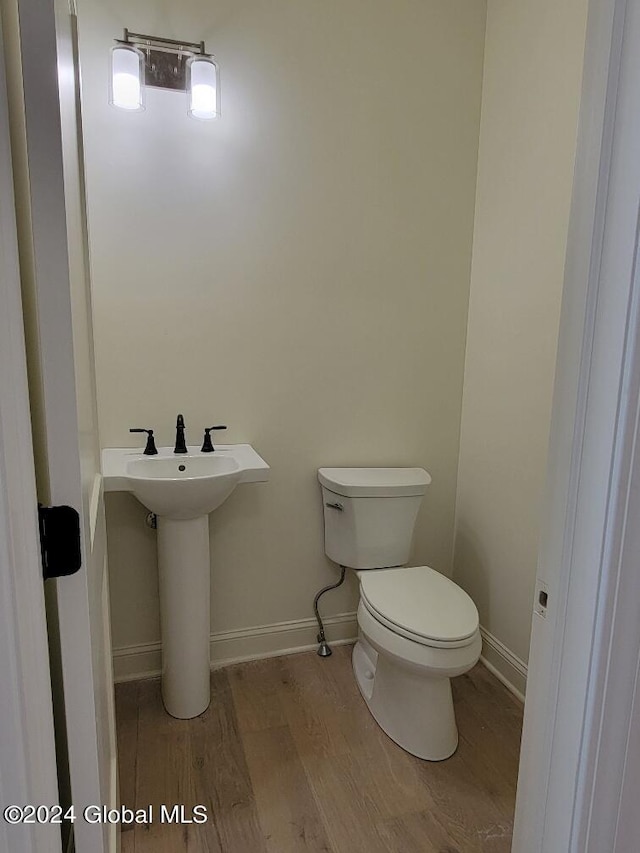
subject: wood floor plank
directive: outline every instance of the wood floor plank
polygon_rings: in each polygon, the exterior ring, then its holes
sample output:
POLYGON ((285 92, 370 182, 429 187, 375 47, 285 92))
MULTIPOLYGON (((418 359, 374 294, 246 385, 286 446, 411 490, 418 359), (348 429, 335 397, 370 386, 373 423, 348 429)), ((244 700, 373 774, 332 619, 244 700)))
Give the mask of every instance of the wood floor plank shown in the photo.
POLYGON ((239 730, 243 732, 253 732, 286 725, 286 720, 280 700, 284 676, 281 658, 272 658, 264 660, 253 661, 230 667, 226 670, 233 696, 239 730))
POLYGON ((479 665, 464 675, 453 680, 454 702, 465 702, 472 706, 488 730, 502 742, 502 751, 506 751, 517 764, 519 756, 520 740, 522 726, 523 706, 484 666, 479 665))
POLYGON ((309 781, 329 839, 335 853, 354 853, 359 850, 368 853, 388 853, 389 849, 377 826, 383 818, 380 802, 373 799, 367 792, 362 790, 362 777, 351 756, 343 753, 330 756, 322 757, 307 755, 303 760, 309 781))
POLYGON ((505 820, 511 819, 515 809, 515 793, 518 770, 518 756, 507 746, 495 748, 500 739, 491 736, 487 725, 475 707, 466 700, 456 702, 456 714, 460 735, 459 749, 475 777, 482 779, 482 788, 505 820))
POLYGON ((301 757, 309 756, 322 757, 344 754, 350 751, 345 734, 343 712, 346 708, 345 698, 328 678, 322 660, 312 653, 281 658, 283 673, 280 698, 285 717, 301 757))
POLYGON ((332 849, 291 734, 287 726, 245 733, 243 737, 244 749, 255 795, 260 823, 265 834, 267 850, 271 853, 302 853, 307 850, 316 853, 331 853, 332 849))
POLYGON ((246 851, 261 853, 267 849, 258 817, 254 795, 235 712, 231 690, 226 672, 217 669, 211 675, 211 705, 205 714, 191 721, 191 734, 192 776, 194 795, 199 804, 207 805, 211 823, 196 829, 195 834, 204 843, 219 844, 222 851, 246 851))
POLYGON ((120 853, 135 853, 135 831, 123 831, 121 835, 121 844, 120 853))
POLYGON ((387 845, 388 850, 394 853, 468 853, 465 849, 452 845, 450 837, 434 819, 429 812, 419 812, 405 815, 401 817, 388 819, 379 823, 378 828, 380 833, 387 845))
POLYGON ((477 666, 464 676, 453 680, 455 706, 461 740, 460 750, 476 778, 480 778, 484 790, 501 813, 501 825, 511 824, 513 819, 518 769, 523 707, 521 703, 506 690, 484 666, 477 666))
POLYGON ((135 801, 136 767, 138 752, 138 719, 139 715, 138 682, 118 684, 115 690, 115 705, 117 725, 117 742, 120 804, 133 808, 135 801))
POLYGON ((452 841, 460 846, 464 853, 475 853, 480 851, 501 850, 500 842, 490 848, 489 842, 495 835, 499 840, 508 831, 510 836, 510 824, 505 819, 503 811, 495 804, 485 786, 484 775, 478 773, 474 762, 468 758, 469 744, 462 733, 458 749, 452 757, 442 762, 419 762, 416 766, 422 785, 427 789, 434 804, 432 813, 433 820, 445 829, 452 841))
POLYGON ((179 850, 187 849, 191 827, 160 822, 160 806, 184 805, 189 809, 195 804, 190 770, 191 756, 189 721, 177 720, 167 714, 162 704, 159 679, 139 682, 138 756, 136 778, 136 808, 153 807, 155 819, 152 823, 134 826, 136 853, 174 853, 179 850))

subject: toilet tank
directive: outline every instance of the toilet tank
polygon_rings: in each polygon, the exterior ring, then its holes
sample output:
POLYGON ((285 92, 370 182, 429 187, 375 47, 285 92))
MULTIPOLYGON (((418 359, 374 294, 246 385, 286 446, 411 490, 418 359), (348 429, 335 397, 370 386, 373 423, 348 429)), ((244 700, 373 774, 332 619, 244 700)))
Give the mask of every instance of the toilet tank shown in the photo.
POLYGON ((360 570, 401 566, 408 562, 415 522, 422 498, 431 480, 430 476, 423 468, 320 468, 317 474, 322 487, 325 539, 325 551, 328 557, 338 564, 360 570))

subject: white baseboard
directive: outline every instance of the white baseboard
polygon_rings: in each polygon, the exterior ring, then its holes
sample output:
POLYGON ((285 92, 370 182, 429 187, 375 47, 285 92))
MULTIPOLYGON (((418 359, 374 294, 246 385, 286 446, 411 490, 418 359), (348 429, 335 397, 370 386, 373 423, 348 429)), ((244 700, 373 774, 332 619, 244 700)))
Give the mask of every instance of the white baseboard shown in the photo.
MULTIPOLYGON (((278 623, 212 634, 210 638, 210 653, 211 667, 215 668, 239 662, 301 652, 316 648, 317 622, 312 618, 278 623)), ((482 627, 483 649, 480 660, 507 688, 517 698, 523 703, 526 688, 527 666, 500 641, 482 627)), ((154 642, 113 649, 114 679, 116 683, 159 676, 161 672, 161 642, 154 642)), ((338 645, 356 641, 358 631, 356 613, 346 613, 328 617, 324 621, 327 638, 331 644, 338 645)))
POLYGON ((525 699, 528 666, 499 640, 481 626, 480 629, 483 641, 482 654, 480 660, 504 685, 520 702, 524 703, 525 699))
MULTIPOLYGON (((211 667, 215 668, 247 660, 258 659, 305 651, 316 648, 317 623, 315 619, 310 618, 212 634, 210 638, 210 653, 211 667)), ((116 683, 152 677, 161 675, 161 642, 139 644, 113 649, 114 679, 116 683)), ((355 613, 345 613, 323 619, 327 638, 332 645, 354 642, 357 637, 357 622, 355 613)))

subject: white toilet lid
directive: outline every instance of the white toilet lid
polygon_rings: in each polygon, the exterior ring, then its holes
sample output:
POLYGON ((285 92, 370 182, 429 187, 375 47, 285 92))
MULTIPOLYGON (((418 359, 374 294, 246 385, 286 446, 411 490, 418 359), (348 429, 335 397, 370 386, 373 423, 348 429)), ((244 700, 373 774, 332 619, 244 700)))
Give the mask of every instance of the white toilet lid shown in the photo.
POLYGON ((360 589, 363 602, 372 615, 397 632, 428 645, 430 641, 455 644, 473 637, 479 626, 478 612, 473 601, 463 590, 447 577, 428 567, 418 567, 360 571, 360 589))

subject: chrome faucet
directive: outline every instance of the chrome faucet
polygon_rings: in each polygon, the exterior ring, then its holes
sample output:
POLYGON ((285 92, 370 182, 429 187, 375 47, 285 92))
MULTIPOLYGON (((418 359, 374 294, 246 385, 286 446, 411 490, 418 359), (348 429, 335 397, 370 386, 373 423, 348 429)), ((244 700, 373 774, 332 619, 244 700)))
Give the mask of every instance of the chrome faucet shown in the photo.
POLYGON ((185 441, 185 428, 183 414, 178 414, 176 426, 176 437, 174 453, 179 454, 188 453, 185 441))

